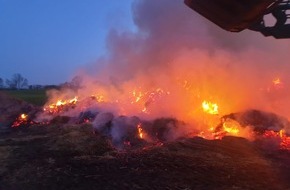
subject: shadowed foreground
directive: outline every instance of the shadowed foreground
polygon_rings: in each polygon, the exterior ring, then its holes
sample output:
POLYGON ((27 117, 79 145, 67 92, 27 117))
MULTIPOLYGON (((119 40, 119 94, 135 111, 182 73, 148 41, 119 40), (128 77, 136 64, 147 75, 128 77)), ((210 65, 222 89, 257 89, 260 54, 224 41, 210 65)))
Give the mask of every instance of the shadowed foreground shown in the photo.
POLYGON ((90 125, 56 126, 36 126, 23 130, 17 130, 7 134, 2 134, 0 140, 0 189, 118 189, 245 189, 260 189, 279 190, 290 189, 289 179, 290 175, 290 156, 289 152, 260 149, 258 145, 241 138, 227 137, 222 140, 210 141, 199 138, 187 139, 181 139, 175 142, 166 143, 163 145, 120 151, 115 150, 111 145, 109 140, 105 138, 92 133, 90 125))

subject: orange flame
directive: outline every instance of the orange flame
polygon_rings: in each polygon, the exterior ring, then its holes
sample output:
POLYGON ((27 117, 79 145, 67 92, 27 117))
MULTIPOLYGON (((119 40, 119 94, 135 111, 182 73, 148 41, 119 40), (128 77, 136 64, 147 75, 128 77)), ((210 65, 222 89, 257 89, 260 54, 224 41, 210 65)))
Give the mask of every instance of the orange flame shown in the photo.
POLYGON ((240 126, 239 123, 233 120, 229 119, 227 119, 223 124, 223 130, 228 133, 232 135, 239 135, 237 134, 241 131, 239 130, 240 126))
POLYGON ((144 135, 143 130, 141 124, 141 123, 137 125, 138 133, 139 138, 142 139, 144 138, 144 135))
POLYGON ((218 105, 215 103, 214 103, 207 101, 203 101, 202 106, 204 112, 212 115, 217 115, 219 113, 218 110, 218 105))
POLYGON ((28 115, 23 113, 19 115, 13 123, 11 127, 14 128, 18 127, 23 124, 26 124, 28 121, 28 115))
POLYGON ((272 83, 275 85, 280 85, 281 83, 281 82, 280 78, 277 78, 273 79, 272 83))
POLYGON ((65 106, 71 106, 76 105, 78 101, 78 97, 74 97, 74 98, 67 100, 57 100, 57 102, 55 103, 53 103, 49 105, 43 109, 44 111, 49 113, 52 114, 58 113, 62 111, 65 106))

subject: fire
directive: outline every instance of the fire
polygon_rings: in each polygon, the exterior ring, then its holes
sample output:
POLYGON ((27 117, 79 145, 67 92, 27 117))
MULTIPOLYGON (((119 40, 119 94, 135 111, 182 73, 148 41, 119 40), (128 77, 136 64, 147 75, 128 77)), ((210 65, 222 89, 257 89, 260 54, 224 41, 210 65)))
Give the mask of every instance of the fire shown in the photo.
POLYGON ((223 123, 223 130, 228 133, 232 135, 238 135, 240 131, 239 129, 240 127, 239 123, 233 120, 229 119, 228 119, 224 122, 223 123))
MULTIPOLYGON (((138 107, 139 107, 139 112, 142 112, 148 114, 150 113, 148 107, 152 104, 166 95, 168 95, 171 93, 168 91, 166 91, 161 88, 157 88, 152 90, 143 90, 140 88, 138 88, 138 90, 135 89, 131 91, 131 92, 129 95, 130 104, 134 105, 138 107)), ((128 100, 123 100, 123 102, 126 102, 128 100)), ((128 98, 127 96, 126 98, 128 98)), ((119 103, 119 100, 118 101, 119 103)))
MULTIPOLYGON (((272 88, 277 89, 275 90, 282 89, 284 88, 284 85, 281 79, 280 78, 276 78, 272 80, 272 88)), ((271 91, 271 89, 268 89, 268 91, 271 91)))
POLYGON ((49 113, 52 114, 58 113, 62 111, 67 108, 72 107, 77 104, 78 100, 78 97, 74 97, 74 98, 66 100, 57 100, 57 102, 55 103, 50 104, 42 110, 44 110, 44 111, 49 113))
POLYGON ((28 115, 24 113, 23 113, 19 115, 13 123, 11 127, 14 128, 18 127, 22 125, 27 124, 28 120, 28 115))
POLYGON ((142 138, 143 140, 144 136, 143 130, 141 124, 138 124, 137 127, 138 131, 138 135, 141 140, 142 138))
MULTIPOLYGON (((102 112, 103 106, 108 113, 112 110, 116 116, 121 115, 136 116, 140 119, 140 123, 134 128, 135 134, 135 138, 152 141, 155 139, 145 126, 141 124, 142 119, 154 119, 156 113, 162 115, 163 111, 167 113, 163 115, 170 115, 177 114, 176 117, 190 126, 191 120, 196 121, 201 123, 200 128, 196 130, 189 131, 190 136, 199 136, 208 139, 221 139, 228 135, 246 137, 251 137, 253 131, 247 127, 243 127, 236 120, 227 118, 220 122, 220 116, 225 112, 229 112, 232 108, 226 105, 231 103, 231 101, 222 97, 220 94, 216 94, 213 98, 212 93, 195 88, 191 81, 185 81, 181 87, 178 82, 178 88, 174 88, 174 82, 171 87, 165 87, 161 84, 160 86, 149 86, 138 84, 141 86, 126 86, 120 90, 114 90, 103 88, 96 88, 96 91, 89 91, 88 93, 76 94, 72 96, 71 92, 64 94, 59 93, 59 97, 55 92, 52 103, 44 107, 44 114, 62 114, 73 115, 72 117, 77 118, 79 113, 84 111, 90 110, 90 106, 98 111, 97 113, 102 112), (74 97, 72 99, 62 97, 74 97), (178 99, 181 95, 182 99, 178 99), (196 108, 193 111, 192 107, 196 108), (227 100, 230 102, 223 102, 227 100), (73 112, 69 110, 74 109, 73 112)), ((270 133, 268 132, 261 136, 266 137, 270 135, 280 139, 282 149, 290 150, 290 137, 287 136, 284 131, 270 133)), ((282 84, 280 78, 273 80, 273 84, 278 85, 282 84)), ((92 122, 94 121, 86 118, 82 122, 92 122)), ((123 142, 128 145, 130 142, 123 142)), ((25 119, 24 115, 20 118, 25 119)))
MULTIPOLYGON (((58 114, 68 110, 71 108, 75 108, 78 104, 82 105, 88 99, 94 100, 96 101, 89 104, 108 103, 105 105, 110 105, 115 106, 119 108, 119 113, 125 114, 129 114, 128 110, 132 111, 133 110, 136 112, 149 114, 150 112, 149 108, 151 104, 157 101, 163 97, 170 94, 170 92, 166 91, 159 87, 147 90, 140 88, 133 88, 133 90, 129 90, 128 93, 121 94, 118 96, 106 97, 98 93, 95 93, 87 98, 82 96, 80 100, 77 96, 71 99, 59 99, 55 98, 55 101, 44 107, 43 111, 50 114, 58 114)), ((104 91, 103 89, 99 91, 104 91)))
POLYGON ((271 131, 273 130, 267 130, 269 131, 265 131, 263 135, 266 138, 273 138, 279 140, 280 149, 285 150, 290 150, 290 137, 286 135, 285 131, 283 130, 278 131, 280 132, 271 131))
POLYGON ((209 114, 216 115, 219 113, 218 110, 218 105, 215 103, 214 103, 207 101, 203 101, 202 106, 204 112, 209 114))
POLYGON ((28 115, 26 114, 21 114, 20 117, 22 120, 27 120, 28 115))
POLYGON ((286 150, 290 150, 290 137, 286 135, 285 130, 281 130, 278 132, 279 134, 280 139, 281 137, 280 148, 286 150))
POLYGON ((76 104, 78 100, 78 98, 76 97, 72 98, 74 99, 69 100, 69 103, 72 104, 76 104))
POLYGON ((280 78, 277 78, 273 79, 272 83, 275 85, 280 85, 281 83, 281 82, 280 78))
MULTIPOLYGON (((66 104, 66 101, 58 100, 56 104, 54 105, 58 106, 62 106, 66 104)), ((53 105, 49 106, 51 107, 55 106, 53 105)))
POLYGON ((142 97, 143 99, 143 93, 141 91, 137 92, 136 90, 133 90, 132 94, 135 99, 135 100, 131 102, 133 105, 134 101, 136 103, 140 101, 141 99, 142 97))
POLYGON ((104 95, 100 94, 94 94, 96 95, 91 95, 88 99, 94 100, 98 103, 101 103, 106 102, 106 97, 104 95))

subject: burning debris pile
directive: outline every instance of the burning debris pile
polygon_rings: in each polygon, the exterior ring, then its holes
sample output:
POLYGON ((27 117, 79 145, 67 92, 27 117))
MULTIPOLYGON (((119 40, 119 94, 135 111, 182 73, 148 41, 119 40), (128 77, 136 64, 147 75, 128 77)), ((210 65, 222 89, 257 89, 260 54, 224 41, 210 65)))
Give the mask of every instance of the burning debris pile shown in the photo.
MULTIPOLYGON (((170 96, 170 92, 165 92, 159 89, 150 93, 144 93, 133 91, 132 96, 125 100, 131 106, 137 103, 143 102, 143 104, 137 105, 139 112, 139 116, 117 114, 114 110, 116 105, 127 105, 120 100, 116 101, 106 102, 104 98, 97 98, 93 95, 86 98, 80 98, 77 95, 70 99, 59 99, 44 106, 42 110, 26 112, 17 115, 14 122, 10 126, 13 128, 19 128, 28 127, 32 125, 67 124, 89 124, 93 126, 94 132, 110 139, 115 147, 120 148, 143 147, 147 145, 160 144, 180 138, 190 138, 198 136, 207 139, 221 139, 227 136, 241 136, 253 141, 262 142, 275 141, 277 149, 290 150, 290 138, 287 132, 290 128, 290 124, 288 120, 275 114, 260 111, 256 110, 252 110, 220 116, 218 104, 205 100, 201 102, 200 107, 202 114, 203 124, 200 131, 184 121, 170 117, 150 118, 151 106, 163 96, 170 96)), ((126 110, 120 108, 121 113, 126 110)))
POLYGON ((224 36, 217 31, 213 30, 197 17, 193 19, 191 11, 186 9, 183 4, 177 1, 165 1, 141 0, 135 2, 133 8, 133 18, 137 31, 120 31, 113 29, 109 32, 107 40, 108 53, 98 60, 96 66, 83 71, 79 83, 76 88, 48 92, 49 100, 42 110, 33 113, 24 110, 12 116, 16 121, 9 124, 15 128, 20 128, 27 125, 52 124, 80 124, 87 123, 92 125, 96 133, 106 136, 112 140, 113 144, 119 147, 131 146, 141 143, 156 143, 173 140, 183 137, 193 137, 197 136, 209 139, 220 139, 228 135, 238 136, 253 140, 259 137, 266 138, 272 137, 281 141, 281 148, 288 149, 289 133, 288 121, 277 116, 264 113, 269 112, 288 117, 290 113, 288 109, 290 102, 288 96, 290 92, 288 81, 289 79, 286 67, 289 56, 289 44, 280 43, 277 52, 269 51, 267 42, 253 43, 251 38, 247 43, 242 37, 237 44, 228 43, 233 41, 230 37, 224 36), (239 111, 254 109, 263 111, 239 111), (280 65, 276 64, 271 66, 280 59, 280 65), (175 10, 174 14, 167 10, 175 10))

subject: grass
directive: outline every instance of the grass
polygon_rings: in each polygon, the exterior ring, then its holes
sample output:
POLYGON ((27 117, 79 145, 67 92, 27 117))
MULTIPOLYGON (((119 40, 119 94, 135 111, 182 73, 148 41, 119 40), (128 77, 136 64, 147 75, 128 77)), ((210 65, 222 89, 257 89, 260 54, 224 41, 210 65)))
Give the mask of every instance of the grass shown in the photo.
POLYGON ((43 106, 47 100, 46 90, 44 89, 40 89, 34 90, 26 89, 24 90, 2 90, 11 96, 17 99, 22 100, 26 102, 30 103, 34 105, 41 106, 43 106))

